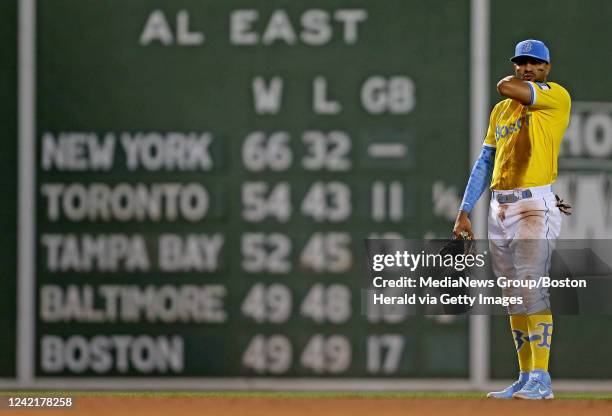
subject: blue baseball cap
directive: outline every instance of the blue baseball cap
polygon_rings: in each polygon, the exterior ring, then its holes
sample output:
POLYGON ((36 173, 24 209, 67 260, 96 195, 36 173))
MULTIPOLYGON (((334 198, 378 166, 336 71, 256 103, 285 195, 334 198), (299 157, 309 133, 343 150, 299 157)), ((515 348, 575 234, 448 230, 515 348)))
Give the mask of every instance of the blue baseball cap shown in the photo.
POLYGON ((509 60, 514 63, 516 59, 520 57, 530 57, 539 59, 546 62, 546 63, 550 63, 550 53, 548 48, 543 42, 538 40, 529 39, 520 42, 516 44, 515 51, 515 55, 509 60))

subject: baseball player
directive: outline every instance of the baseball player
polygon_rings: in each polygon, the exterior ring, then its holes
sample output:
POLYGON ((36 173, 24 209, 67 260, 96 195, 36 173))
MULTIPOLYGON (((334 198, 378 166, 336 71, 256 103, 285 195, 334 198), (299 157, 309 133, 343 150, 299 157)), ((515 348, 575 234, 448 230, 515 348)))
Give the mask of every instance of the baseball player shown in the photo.
MULTIPOLYGON (((546 81, 552 66, 547 45, 538 40, 524 40, 516 45, 515 54, 511 59, 515 74, 501 79, 497 85, 498 92, 506 98, 495 106, 491 113, 488 130, 481 153, 472 170, 453 230, 455 236, 469 235, 473 239, 471 224, 468 216, 480 196, 489 185, 492 191, 488 219, 488 237, 493 269, 497 276, 504 276, 510 279, 536 279, 541 276, 548 276, 551 253, 561 228, 562 213, 567 213, 567 206, 557 199, 550 186, 557 178, 557 161, 560 144, 569 122, 571 99, 569 93, 559 84, 546 81)), ((553 395, 548 367, 553 328, 548 291, 542 288, 532 289, 502 289, 504 296, 521 296, 524 304, 507 307, 520 370, 518 380, 504 390, 488 393, 489 398, 553 399, 553 395)))

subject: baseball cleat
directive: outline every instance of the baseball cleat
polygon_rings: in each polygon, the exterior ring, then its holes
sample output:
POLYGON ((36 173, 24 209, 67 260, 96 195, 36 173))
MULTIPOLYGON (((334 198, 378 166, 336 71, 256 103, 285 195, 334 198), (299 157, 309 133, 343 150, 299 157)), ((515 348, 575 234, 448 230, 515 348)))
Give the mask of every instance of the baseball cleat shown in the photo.
POLYGON ((522 389, 513 394, 514 398, 531 400, 552 399, 554 398, 551 385, 551 381, 549 373, 543 370, 534 370, 529 375, 529 379, 522 389))
POLYGON ((513 394, 521 390, 527 382, 529 378, 529 372, 519 372, 519 379, 509 386, 503 390, 499 391, 489 392, 487 395, 488 398, 505 399, 509 399, 513 398, 513 394))

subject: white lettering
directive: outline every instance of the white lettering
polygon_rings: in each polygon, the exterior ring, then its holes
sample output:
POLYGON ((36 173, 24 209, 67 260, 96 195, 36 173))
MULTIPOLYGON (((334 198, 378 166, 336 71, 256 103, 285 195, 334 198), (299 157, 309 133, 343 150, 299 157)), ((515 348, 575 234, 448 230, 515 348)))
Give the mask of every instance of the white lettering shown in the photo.
POLYGON ((159 238, 159 266, 161 271, 168 272, 212 272, 217 270, 219 263, 219 258, 220 252, 225 240, 223 234, 215 234, 211 236, 203 234, 191 234, 184 236, 176 234, 162 234, 159 238))
POLYGON ((141 287, 134 285, 103 285, 99 286, 70 284, 65 287, 54 285, 43 285, 40 289, 40 319, 44 322, 72 322, 95 323, 113 322, 134 323, 142 322, 153 323, 161 322, 166 323, 184 322, 203 323, 224 323, 227 319, 225 308, 226 287, 219 285, 163 285, 158 287, 151 285, 141 287))
POLYGON ((275 75, 269 83, 269 85, 266 85, 266 81, 261 77, 257 77, 253 79, 252 87, 253 91, 254 103, 256 113, 261 114, 275 114, 279 112, 281 104, 283 85, 283 79, 275 75))
POLYGON ((313 111, 318 114, 336 114, 341 111, 341 105, 336 101, 331 100, 327 98, 327 81, 323 76, 319 76, 314 79, 313 86, 313 111))
POLYGON ((210 201, 208 190, 198 183, 178 184, 180 183, 144 184, 140 183, 134 184, 121 183, 114 185, 100 183, 82 184, 76 183, 70 184, 48 183, 41 186, 41 193, 47 200, 47 216, 50 221, 56 221, 62 216, 71 221, 93 220, 104 221, 116 220, 121 221, 143 221, 147 220, 156 221, 174 221, 180 218, 193 222, 198 221, 205 217, 209 211, 210 201))
POLYGON ((268 45, 278 40, 281 40, 290 45, 295 44, 296 40, 296 35, 293 29, 289 18, 284 10, 277 10, 273 12, 266 29, 263 35, 262 40, 263 44, 268 45))
POLYGON ((358 24, 366 20, 368 16, 367 11, 363 9, 343 9, 337 10, 334 14, 334 18, 339 21, 344 23, 344 41, 348 44, 353 44, 357 42, 358 38, 358 24))
POLYGON ((326 11, 317 9, 309 10, 304 13, 301 18, 301 22, 304 29, 300 35, 300 39, 306 44, 311 45, 323 45, 329 42, 332 37, 332 30, 329 21, 329 15, 326 11))
POLYGON ((170 45, 173 41, 173 37, 171 29, 164 14, 161 10, 154 10, 149 16, 146 23, 140 38, 140 45, 148 45, 154 41, 158 41, 163 45, 170 45))
POLYGON ((185 10, 180 10, 177 15, 177 44, 189 46, 194 46, 202 44, 204 41, 204 37, 203 33, 195 31, 190 31, 189 26, 189 13, 185 10))
POLYGON ((73 373, 82 373, 88 370, 101 374, 116 371, 123 373, 130 371, 143 374, 154 373, 182 373, 184 366, 184 342, 182 337, 176 335, 168 336, 151 336, 147 335, 135 336, 125 335, 95 336, 89 339, 77 334, 64 339, 58 336, 47 336, 41 338, 41 370, 46 373, 57 373, 67 371, 73 373))
POLYGON ((252 45, 258 43, 258 34, 254 32, 250 31, 252 23, 257 20, 259 16, 258 11, 249 9, 244 10, 233 10, 230 16, 230 42, 235 45, 252 45))

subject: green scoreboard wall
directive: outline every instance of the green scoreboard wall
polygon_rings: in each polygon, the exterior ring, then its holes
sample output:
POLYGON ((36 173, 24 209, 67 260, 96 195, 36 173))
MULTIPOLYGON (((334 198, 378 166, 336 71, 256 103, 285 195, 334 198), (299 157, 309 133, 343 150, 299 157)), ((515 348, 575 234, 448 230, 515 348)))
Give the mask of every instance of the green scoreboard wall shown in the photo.
POLYGON ((364 239, 369 236, 448 236, 468 171, 469 2, 343 1, 292 2, 194 1, 168 2, 76 1, 38 2, 37 24, 36 245, 36 376, 253 376, 468 377, 467 318, 446 319, 362 314, 359 283, 364 239))
MULTIPOLYGON (((34 186, 36 213, 20 212, 22 219, 33 215, 35 242, 21 255, 35 264, 33 316, 19 316, 32 322, 36 379, 76 377, 254 377, 465 378, 469 376, 468 318, 464 317, 420 317, 386 314, 386 309, 362 311, 359 286, 364 237, 448 237, 470 166, 470 1, 247 1, 36 0, 35 27, 23 28, 36 33, 34 114, 23 114, 35 125, 34 186)), ((582 213, 606 195, 612 149, 612 123, 606 18, 612 14, 611 2, 540 1, 537 11, 509 10, 490 0, 490 105, 497 101, 494 82, 512 71, 507 60, 516 41, 537 36, 549 44, 553 59, 552 78, 567 86, 574 100, 572 123, 561 154, 559 184, 582 213), (574 192, 602 190, 582 197, 574 192)), ((0 82, 3 134, 0 144, 1 232, 0 323, 5 330, 0 339, 0 379, 16 377, 18 143, 17 136, 17 0, 0 3, 0 28, 5 44, 0 53, 0 82)), ((598 335, 608 318, 589 319, 562 317, 557 322, 552 358, 553 371, 562 378, 610 378, 606 368, 585 361, 604 362, 605 348, 584 354, 585 345, 610 345, 598 335), (580 371, 561 366, 576 355, 586 362, 580 371)), ((491 378, 514 377, 514 356, 506 319, 491 318, 491 378)), ((565 222, 573 237, 581 238, 612 229, 606 216, 584 214, 565 222)))

